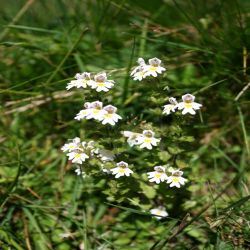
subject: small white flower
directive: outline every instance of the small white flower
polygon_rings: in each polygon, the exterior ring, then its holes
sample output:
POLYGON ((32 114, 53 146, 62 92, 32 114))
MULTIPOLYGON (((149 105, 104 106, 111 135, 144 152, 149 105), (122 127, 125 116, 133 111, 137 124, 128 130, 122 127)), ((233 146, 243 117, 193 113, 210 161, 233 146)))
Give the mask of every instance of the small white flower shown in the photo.
POLYGON ((76 115, 74 119, 79 120, 86 118, 90 113, 91 112, 90 107, 91 109, 91 103, 87 102, 84 104, 85 109, 78 111, 80 112, 76 115))
POLYGON ((145 73, 144 68, 141 68, 141 70, 137 72, 133 75, 133 80, 139 80, 140 81, 145 78, 145 73))
POLYGON ((154 215, 155 218, 160 219, 161 219, 168 216, 168 214, 165 208, 161 207, 156 208, 152 209, 151 208, 150 212, 153 216, 154 215))
POLYGON ((165 172, 165 168, 161 166, 158 166, 154 167, 154 169, 156 171, 151 172, 147 172, 148 176, 150 182, 156 182, 158 184, 161 182, 163 182, 169 179, 168 178, 168 177, 165 172))
POLYGON ((71 152, 67 154, 67 155, 72 162, 73 163, 82 164, 82 162, 83 162, 90 157, 85 153, 80 151, 81 150, 76 150, 78 151, 71 152))
POLYGON ((193 115, 197 114, 196 113, 195 110, 199 110, 202 105, 198 103, 194 102, 195 98, 196 97, 190 94, 186 94, 182 96, 182 98, 183 102, 181 102, 176 105, 178 109, 178 110, 182 110, 182 113, 183 115, 189 113, 193 115))
POLYGON ((104 116, 102 122, 103 125, 107 124, 107 123, 113 126, 114 126, 116 122, 118 122, 119 119, 123 119, 122 118, 120 115, 116 114, 117 108, 111 105, 108 105, 104 107, 103 110, 104 110, 108 113, 104 114, 104 116))
POLYGON ((91 81, 90 73, 86 72, 81 73, 83 74, 79 73, 78 73, 75 75, 75 79, 77 80, 73 80, 69 83, 68 84, 66 88, 68 90, 74 87, 81 88, 86 88, 92 84, 92 79, 91 81))
POLYGON ((72 142, 64 144, 64 146, 60 149, 64 152, 71 152, 77 149, 78 149, 80 142, 80 138, 77 137, 73 139, 72 142))
POLYGON ((156 58, 153 58, 149 59, 149 66, 148 64, 145 68, 145 77, 150 76, 157 77, 157 73, 159 74, 163 73, 163 71, 167 70, 163 67, 159 65, 161 65, 161 60, 155 57, 156 58))
POLYGON ((169 103, 171 103, 163 106, 164 107, 163 114, 169 115, 171 112, 175 112, 175 110, 177 107, 178 102, 177 102, 175 98, 171 97, 169 99, 169 103))
POLYGON ((132 170, 128 168, 128 164, 126 162, 122 161, 118 163, 117 162, 117 167, 115 168, 110 169, 110 171, 111 171, 114 176, 115 174, 115 178, 118 178, 122 176, 128 176, 134 172, 132 170))
POLYGON ((108 92, 114 85, 114 81, 112 80, 107 80, 107 76, 106 73, 101 73, 97 74, 94 78, 94 81, 92 81, 91 86, 91 88, 96 90, 98 92, 105 91, 103 92, 108 92))
POLYGON ((183 173, 182 171, 176 170, 175 170, 171 168, 170 170, 169 168, 169 172, 173 173, 168 178, 167 183, 170 184, 170 187, 174 187, 174 186, 178 188, 180 188, 181 185, 184 185, 187 180, 188 179, 186 179, 182 177, 183 173))
POLYGON ((146 66, 145 62, 143 58, 138 58, 137 63, 138 61, 139 66, 135 67, 131 73, 130 75, 132 76, 134 80, 138 80, 141 81, 144 77, 145 79, 145 70, 146 66))
POLYGON ((98 156, 101 160, 101 161, 105 162, 110 161, 114 161, 115 155, 112 151, 104 149, 99 149, 95 152, 99 155, 98 156))
POLYGON ((76 87, 77 81, 75 80, 73 80, 67 84, 66 89, 69 90, 72 88, 76 87))
POLYGON ((154 138, 154 132, 150 130, 144 130, 141 136, 139 136, 137 140, 139 145, 140 145, 140 148, 146 148, 150 150, 152 149, 152 146, 157 146, 157 143, 161 142, 160 141, 160 139, 158 139, 154 138))
POLYGON ((80 176, 81 174, 84 179, 86 177, 86 173, 83 171, 82 171, 79 167, 75 169, 75 173, 79 176, 79 174, 80 176))
POLYGON ((103 105, 103 103, 99 101, 96 101, 91 103, 89 108, 88 109, 89 112, 87 116, 86 115, 86 119, 94 119, 100 121, 102 121, 104 119, 104 115, 107 114, 107 111, 102 109, 103 105))
POLYGON ((120 133, 124 134, 122 135, 128 138, 127 141, 130 147, 131 147, 138 144, 138 138, 143 135, 139 134, 141 133, 136 133, 129 131, 123 131, 120 133))

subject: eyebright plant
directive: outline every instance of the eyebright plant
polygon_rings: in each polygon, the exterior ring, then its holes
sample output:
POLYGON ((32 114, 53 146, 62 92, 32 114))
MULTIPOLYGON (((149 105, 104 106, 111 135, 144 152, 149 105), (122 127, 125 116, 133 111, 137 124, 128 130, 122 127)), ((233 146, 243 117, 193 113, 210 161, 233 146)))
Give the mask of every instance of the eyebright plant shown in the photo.
POLYGON ((182 136, 183 132, 181 125, 185 124, 185 117, 194 115, 203 106, 196 102, 194 95, 187 93, 182 95, 182 99, 179 103, 176 97, 167 97, 169 102, 162 106, 158 104, 165 98, 160 83, 165 81, 161 78, 166 70, 162 65, 159 58, 150 58, 147 64, 143 58, 138 58, 138 64, 130 74, 134 81, 146 81, 138 84, 144 86, 155 82, 161 87, 154 91, 159 99, 154 102, 159 108, 163 107, 161 117, 155 117, 156 121, 172 115, 172 120, 165 125, 161 122, 155 122, 151 120, 136 120, 139 115, 135 113, 123 117, 122 107, 114 107, 112 101, 118 104, 111 94, 106 96, 116 85, 115 81, 109 79, 106 73, 102 72, 92 76, 90 72, 76 73, 75 79, 68 83, 66 89, 70 91, 73 87, 87 92, 88 99, 84 101, 82 109, 73 117, 82 124, 83 128, 91 127, 93 139, 88 137, 88 129, 84 129, 85 139, 77 137, 69 140, 61 149, 76 168, 75 173, 85 179, 92 178, 107 196, 108 200, 120 202, 128 199, 153 215, 157 220, 168 216, 166 208, 171 209, 171 203, 167 201, 167 194, 171 198, 170 188, 180 188, 188 182, 183 170, 188 164, 179 156, 184 150, 175 145, 181 141, 191 141, 182 136), (99 92, 105 92, 100 97, 99 92))

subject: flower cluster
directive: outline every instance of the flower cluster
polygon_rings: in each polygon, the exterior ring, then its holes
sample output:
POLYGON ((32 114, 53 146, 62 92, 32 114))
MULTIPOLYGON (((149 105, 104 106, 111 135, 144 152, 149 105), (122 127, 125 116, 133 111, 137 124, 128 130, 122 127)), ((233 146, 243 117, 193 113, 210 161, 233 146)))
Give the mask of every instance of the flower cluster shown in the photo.
POLYGON ((138 80, 140 81, 145 78, 149 76, 157 77, 157 74, 161 74, 166 70, 165 68, 161 66, 161 60, 155 57, 148 60, 148 64, 146 64, 144 59, 143 58, 139 58, 137 62, 138 62, 139 65, 132 70, 131 75, 132 76, 134 80, 138 80))
POLYGON ((163 106, 163 114, 169 115, 171 112, 175 112, 177 110, 175 109, 182 110, 182 114, 184 115, 188 113, 192 115, 194 115, 196 114, 195 110, 199 110, 202 106, 201 104, 194 102, 195 98, 196 97, 190 94, 186 94, 182 96, 182 102, 178 103, 175 98, 171 97, 169 99, 169 104, 163 106))
POLYGON ((146 148, 150 150, 152 149, 152 146, 157 146, 157 145, 160 141, 161 140, 154 137, 155 133, 151 130, 144 130, 142 133, 142 134, 129 131, 123 131, 122 134, 129 139, 127 139, 128 144, 132 147, 132 146, 137 145, 141 148, 146 148))
POLYGON ((171 175, 167 175, 164 167, 160 166, 155 166, 154 169, 154 171, 150 172, 147 173, 148 177, 150 182, 154 182, 158 184, 161 182, 166 182, 170 187, 174 187, 180 188, 181 185, 184 185, 187 180, 186 179, 182 177, 183 173, 182 171, 173 169, 174 168, 169 168, 168 171, 170 174, 171 175))
POLYGON ((67 143, 61 148, 63 152, 67 152, 68 159, 72 161, 72 163, 81 164, 91 157, 92 156, 94 155, 94 141, 84 142, 86 141, 81 142, 80 140, 81 139, 77 137, 73 139, 72 139, 70 143, 67 143))
POLYGON ((105 91, 103 92, 108 92, 114 85, 115 82, 112 80, 108 80, 107 77, 106 73, 97 73, 99 74, 95 75, 93 79, 91 79, 91 74, 88 72, 84 72, 82 73, 78 73, 75 75, 75 79, 68 83, 66 89, 69 90, 74 87, 79 88, 85 88, 90 87, 98 92, 105 91))
POLYGON ((117 123, 119 119, 123 119, 122 118, 120 115, 116 114, 117 110, 117 108, 111 105, 106 105, 108 106, 103 107, 103 103, 99 101, 95 101, 93 102, 86 102, 84 105, 85 109, 81 110, 80 111, 76 116, 75 119, 78 120, 85 119, 89 120, 90 119, 94 119, 98 121, 102 122, 103 125, 108 124, 114 126, 116 122, 117 123))
MULTIPOLYGON (((73 163, 78 164, 75 171, 77 175, 86 176, 81 166, 86 160, 93 158, 101 162, 100 169, 103 174, 111 175, 117 179, 121 177, 130 177, 134 173, 130 168, 128 163, 124 161, 114 162, 118 156, 114 154, 111 150, 104 149, 101 144, 99 149, 93 141, 85 142, 81 142, 80 138, 76 137, 62 147, 62 151, 67 153, 68 159, 73 163)), ((104 125, 109 124, 113 127, 122 117, 117 112, 117 107, 110 105, 104 106, 102 101, 84 102, 84 107, 76 114, 75 119, 79 121, 83 119, 89 120, 93 119, 100 122, 104 125)), ((113 87, 115 82, 107 79, 106 73, 98 73, 93 78, 89 72, 77 73, 75 79, 67 84, 67 91, 74 87, 79 88, 91 88, 98 92, 107 92, 113 87)), ((157 184, 164 183, 171 188, 175 187, 179 188, 188 181, 183 177, 183 172, 178 169, 166 168, 163 166, 155 166, 151 172, 147 172, 148 182, 157 184)), ((141 149, 146 149, 151 150, 155 147, 159 146, 161 138, 155 137, 155 133, 151 130, 142 130, 142 132, 122 131, 121 133, 126 139, 130 147, 138 147, 141 149)), ((195 115, 197 111, 203 106, 195 101, 195 97, 191 94, 186 94, 182 96, 182 101, 178 102, 174 97, 169 97, 169 103, 163 106, 163 114, 168 115, 180 109, 183 115, 188 114, 195 115)), ((156 77, 167 70, 161 66, 161 60, 157 58, 150 58, 147 64, 143 58, 138 58, 138 67, 135 67, 131 73, 132 78, 139 81, 151 76, 156 77)), ((164 207, 150 209, 151 214, 158 219, 169 216, 164 207)), ((119 153, 119 160, 123 153, 119 153)))

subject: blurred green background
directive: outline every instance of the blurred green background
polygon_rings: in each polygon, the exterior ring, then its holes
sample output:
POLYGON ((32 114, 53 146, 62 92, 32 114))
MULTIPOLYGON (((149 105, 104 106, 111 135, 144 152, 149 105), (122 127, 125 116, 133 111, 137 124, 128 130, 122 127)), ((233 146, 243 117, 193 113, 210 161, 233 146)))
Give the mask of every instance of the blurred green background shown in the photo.
MULTIPOLYGON (((56 249, 60 250, 77 249, 250 249, 249 206, 249 158, 250 154, 249 137, 249 88, 250 2, 245 0, 184 0, 129 1, 99 0, 42 0, 14 0, 6 1, 0 0, 0 72, 1 124, 0 145, 1 149, 0 184, 0 249, 56 249), (127 190, 123 195, 132 199, 118 198, 119 192, 109 196, 114 186, 111 182, 94 179, 81 179, 75 175, 74 169, 60 149, 67 139, 76 137, 101 139, 102 129, 97 134, 93 126, 76 122, 73 118, 83 105, 83 101, 94 100, 89 91, 65 91, 66 85, 77 72, 87 71, 95 73, 106 70, 116 82, 116 86, 105 99, 117 106, 126 123, 123 128, 131 128, 147 120, 154 123, 155 129, 175 136, 179 129, 171 117, 160 117, 162 105, 166 103, 166 96, 178 96, 190 92, 195 94, 198 102, 203 104, 202 112, 183 123, 183 138, 176 144, 169 140, 173 158, 178 155, 177 166, 188 165, 187 176, 190 184, 168 195, 172 197, 171 204, 166 204, 163 192, 159 202, 152 188, 145 193, 150 205, 165 205, 170 212, 170 217, 159 222, 146 213, 137 205, 136 192, 131 194, 127 190), (139 57, 149 58, 159 57, 167 68, 167 74, 156 87, 150 82, 142 83, 134 82, 129 76, 129 71, 139 57), (133 113, 137 118, 132 122, 133 113), (179 151, 181 147, 186 152, 179 151)), ((149 159, 137 156, 133 164, 142 164, 149 159)), ((167 159, 168 155, 162 155, 161 160, 167 159)), ((109 143, 108 139, 102 143, 109 143)))

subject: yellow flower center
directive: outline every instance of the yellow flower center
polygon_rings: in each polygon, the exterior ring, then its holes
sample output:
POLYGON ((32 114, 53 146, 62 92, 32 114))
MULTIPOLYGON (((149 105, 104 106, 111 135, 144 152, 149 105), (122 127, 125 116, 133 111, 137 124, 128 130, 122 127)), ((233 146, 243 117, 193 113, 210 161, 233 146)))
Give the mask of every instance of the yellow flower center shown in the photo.
POLYGON ((158 68, 153 66, 149 68, 149 70, 154 71, 158 70, 156 69, 158 68))
POLYGON ((96 109, 94 109, 93 112, 95 114, 99 114, 100 110, 96 109))
POLYGON ((81 155, 78 153, 76 155, 75 153, 75 158, 80 158, 81 155))
POLYGON ((143 141, 146 143, 151 143, 152 139, 148 138, 143 141))
POLYGON ((192 108, 192 103, 187 103, 187 101, 184 105, 185 108, 192 108))
POLYGON ((155 176, 156 178, 160 178, 161 177, 161 173, 156 173, 155 176))
POLYGON ((83 86, 86 86, 87 84, 87 80, 83 79, 81 82, 83 86))
POLYGON ((176 182, 175 183, 179 182, 179 177, 173 177, 172 180, 172 182, 176 182))
POLYGON ((112 114, 105 114, 105 117, 108 118, 112 118, 112 114))
POLYGON ((71 148, 71 149, 75 147, 72 145, 70 145, 69 148, 71 148))
POLYGON ((120 174, 121 173, 125 173, 125 169, 119 169, 120 174))
POLYGON ((97 86, 100 87, 104 87, 106 85, 104 84, 106 83, 97 81, 97 86))
POLYGON ((154 213, 157 215, 161 215, 161 211, 159 210, 158 210, 154 213))

